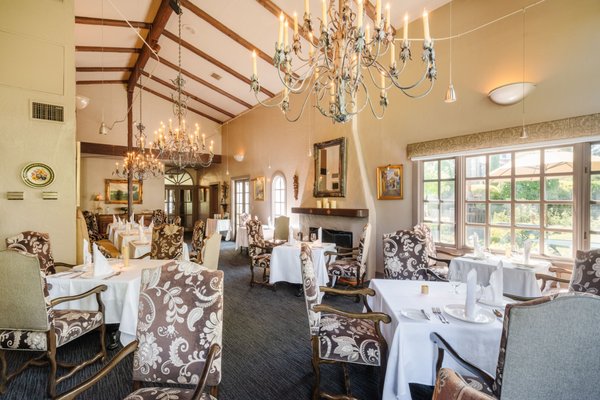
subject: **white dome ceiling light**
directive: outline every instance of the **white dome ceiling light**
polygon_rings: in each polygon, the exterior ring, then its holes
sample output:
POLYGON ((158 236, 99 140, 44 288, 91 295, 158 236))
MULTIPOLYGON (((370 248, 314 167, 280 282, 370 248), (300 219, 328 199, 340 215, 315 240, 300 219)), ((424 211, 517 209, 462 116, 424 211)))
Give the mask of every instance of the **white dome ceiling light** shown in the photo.
POLYGON ((501 105, 511 105, 519 102, 533 91, 536 86, 533 82, 517 82, 500 86, 490 91, 488 96, 492 102, 501 105))

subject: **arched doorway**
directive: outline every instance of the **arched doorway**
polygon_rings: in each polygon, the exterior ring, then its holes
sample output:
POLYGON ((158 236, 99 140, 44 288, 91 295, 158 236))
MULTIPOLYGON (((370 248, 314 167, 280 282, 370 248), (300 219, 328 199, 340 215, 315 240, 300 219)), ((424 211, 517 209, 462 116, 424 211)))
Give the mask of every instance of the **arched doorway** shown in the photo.
POLYGON ((181 217, 182 225, 186 231, 191 231, 193 228, 195 211, 197 206, 197 201, 194 183, 192 176, 186 171, 175 168, 171 168, 166 171, 164 177, 165 188, 164 209, 170 220, 172 220, 177 216, 181 217))

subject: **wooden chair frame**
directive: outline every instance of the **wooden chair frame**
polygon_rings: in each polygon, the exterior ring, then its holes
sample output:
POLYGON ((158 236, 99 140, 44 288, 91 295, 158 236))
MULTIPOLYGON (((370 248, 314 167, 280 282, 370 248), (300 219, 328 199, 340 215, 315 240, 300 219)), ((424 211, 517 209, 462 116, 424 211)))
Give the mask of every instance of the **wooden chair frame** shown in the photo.
MULTIPOLYGON (((78 364, 60 362, 56 360, 57 347, 56 344, 56 334, 53 326, 46 332, 47 348, 40 356, 30 359, 22 364, 12 374, 7 374, 8 370, 7 364, 4 353, 6 349, 0 350, 0 363, 1 367, 0 382, 0 394, 4 393, 9 382, 15 378, 30 366, 42 366, 49 365, 50 369, 48 377, 47 390, 48 395, 53 398, 56 394, 56 386, 61 382, 87 366, 99 361, 105 361, 107 354, 105 340, 105 333, 106 329, 104 321, 97 329, 100 336, 101 350, 91 358, 78 364), (68 369, 67 373, 58 378, 56 377, 57 367, 68 369)), ((104 318, 105 307, 101 299, 101 293, 107 290, 107 285, 99 285, 86 292, 77 295, 60 297, 50 301, 50 306, 54 307, 59 304, 71 301, 82 299, 95 293, 98 306, 98 311, 102 313, 104 318)))

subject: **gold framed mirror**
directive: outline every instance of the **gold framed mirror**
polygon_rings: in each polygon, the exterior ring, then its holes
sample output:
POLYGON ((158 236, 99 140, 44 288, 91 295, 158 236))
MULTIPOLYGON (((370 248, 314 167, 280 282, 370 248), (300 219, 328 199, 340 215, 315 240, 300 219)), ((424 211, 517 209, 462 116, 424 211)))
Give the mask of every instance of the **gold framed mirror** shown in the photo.
POLYGON ((346 191, 346 138, 342 137, 328 141, 314 144, 314 155, 315 167, 314 186, 313 193, 314 197, 345 197, 346 191))

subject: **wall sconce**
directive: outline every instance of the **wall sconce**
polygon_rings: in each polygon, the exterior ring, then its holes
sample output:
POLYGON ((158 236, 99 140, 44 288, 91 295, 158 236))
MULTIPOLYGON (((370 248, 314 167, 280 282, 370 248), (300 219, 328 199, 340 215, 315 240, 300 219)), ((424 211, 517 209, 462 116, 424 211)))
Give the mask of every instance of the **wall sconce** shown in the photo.
POLYGON ((24 200, 24 192, 7 192, 7 199, 10 200, 24 200))
POLYGON ((238 153, 240 154, 236 154, 232 157, 238 162, 242 162, 243 161, 245 156, 244 155, 243 153, 238 153))
POLYGON ((42 192, 42 198, 45 200, 58 200, 58 192, 42 192))
POLYGON ((511 105, 519 102, 531 93, 536 86, 534 83, 528 82, 517 82, 500 86, 491 90, 488 94, 488 96, 492 102, 501 105, 511 105))

